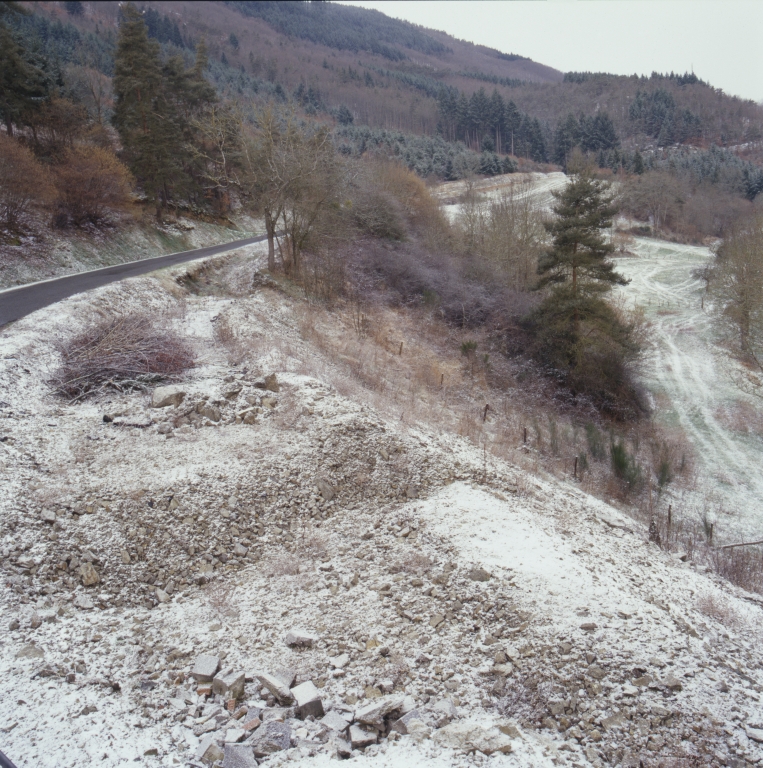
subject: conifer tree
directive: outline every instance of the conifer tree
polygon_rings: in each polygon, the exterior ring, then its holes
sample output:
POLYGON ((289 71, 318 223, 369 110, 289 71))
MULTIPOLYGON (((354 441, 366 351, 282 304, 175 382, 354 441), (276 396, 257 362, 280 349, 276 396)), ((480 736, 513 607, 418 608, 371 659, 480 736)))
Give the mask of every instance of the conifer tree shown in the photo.
POLYGON ((633 338, 633 328, 625 322, 605 299, 605 295, 614 285, 627 285, 627 280, 617 272, 609 258, 615 248, 603 234, 610 227, 616 211, 609 184, 595 178, 591 166, 584 166, 580 154, 570 163, 578 166, 566 188, 556 194, 555 220, 546 226, 553 243, 538 262, 539 289, 551 287, 544 299, 529 319, 529 325, 535 337, 537 355, 543 364, 564 377, 574 392, 591 396, 601 407, 613 413, 624 407, 632 412, 639 407, 626 365, 638 355, 638 348, 633 338))
POLYGON ((0 23, 0 119, 4 123, 9 136, 13 135, 14 126, 25 121, 31 111, 41 104, 48 92, 47 79, 43 71, 27 60, 24 50, 4 24, 0 23))
POLYGON ((199 159, 192 146, 198 141, 192 118, 217 99, 214 90, 202 75, 207 64, 206 46, 200 42, 193 68, 186 70, 182 58, 176 56, 161 64, 158 42, 150 39, 142 15, 131 3, 123 8, 116 53, 114 82, 115 106, 113 121, 122 141, 125 160, 149 198, 155 202, 158 219, 173 196, 182 195, 189 196, 199 189, 201 174, 194 164, 194 158, 199 159))

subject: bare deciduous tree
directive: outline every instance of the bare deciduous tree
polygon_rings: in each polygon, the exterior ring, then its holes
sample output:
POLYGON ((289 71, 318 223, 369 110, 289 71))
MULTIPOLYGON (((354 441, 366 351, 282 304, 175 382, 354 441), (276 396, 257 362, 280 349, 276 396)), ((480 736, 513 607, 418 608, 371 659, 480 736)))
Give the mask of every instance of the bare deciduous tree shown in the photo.
POLYGON ((5 225, 11 230, 18 230, 23 216, 34 202, 45 202, 52 198, 55 194, 50 181, 48 172, 35 158, 31 151, 9 136, 0 134, 0 213, 5 225))
POLYGON ((758 215, 736 225, 718 251, 716 264, 711 273, 709 287, 716 300, 717 313, 722 323, 736 336, 739 351, 744 361, 753 367, 755 372, 743 374, 737 383, 746 391, 763 397, 763 381, 760 376, 763 372, 763 214, 758 215))
POLYGON ((275 242, 278 228, 282 226, 287 241, 282 257, 287 271, 298 273, 300 266, 300 254, 322 213, 338 203, 339 185, 339 164, 328 131, 325 127, 309 127, 300 124, 293 113, 279 114, 273 107, 266 107, 256 114, 256 127, 252 130, 244 129, 243 149, 244 191, 264 217, 268 241, 268 268, 272 271, 276 269, 275 242))

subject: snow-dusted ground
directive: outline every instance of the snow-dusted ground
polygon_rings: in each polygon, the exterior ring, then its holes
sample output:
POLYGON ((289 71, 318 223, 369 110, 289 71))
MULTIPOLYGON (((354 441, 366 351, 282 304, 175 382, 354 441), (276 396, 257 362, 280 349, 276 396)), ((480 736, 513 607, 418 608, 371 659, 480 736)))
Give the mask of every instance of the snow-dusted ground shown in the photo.
MULTIPOLYGON (((508 187, 515 186, 518 197, 529 194, 541 208, 550 209, 554 201, 552 191, 563 188, 567 181, 566 175, 560 171, 547 174, 534 172, 526 173, 506 174, 479 180, 474 183, 474 189, 484 198, 488 200, 500 196, 508 187)), ((458 198, 467 191, 466 181, 455 181, 440 184, 432 190, 435 197, 443 201, 442 208, 451 221, 457 216, 460 208, 458 198)))
POLYGON ((656 419, 666 425, 678 425, 688 437, 694 451, 700 483, 692 501, 701 515, 704 510, 716 526, 718 538, 727 543, 763 536, 763 438, 755 421, 734 429, 728 416, 741 406, 748 406, 735 420, 744 422, 744 415, 760 413, 761 404, 746 396, 734 385, 730 372, 739 367, 726 350, 716 344, 717 333, 705 299, 705 283, 695 272, 706 265, 713 256, 707 248, 638 238, 632 249, 636 256, 616 259, 617 267, 632 282, 620 290, 627 300, 643 308, 652 327, 646 383, 656 400, 656 419))
MULTIPOLYGON (((251 289, 252 272, 265 250, 262 244, 224 258, 215 290, 188 293, 174 277, 195 267, 124 281, 46 308, 0 332, 0 605, 0 746, 21 768, 102 765, 194 765, 203 729, 222 742, 237 722, 221 711, 205 722, 216 703, 198 694, 189 674, 196 656, 211 652, 248 676, 242 704, 290 725, 291 746, 264 759, 264 765, 329 765, 337 749, 327 730, 265 700, 255 673, 286 668, 318 685, 325 708, 350 717, 382 693, 407 694, 421 714, 416 734, 390 738, 351 755, 359 766, 648 766, 745 766, 763 763, 763 674, 760 651, 763 603, 759 599, 655 547, 635 522, 571 484, 534 475, 484 454, 454 434, 405 425, 330 385, 338 364, 313 338, 303 303, 268 287, 251 289), (52 330, 78 328, 92 307, 163 311, 197 349, 200 364, 182 380, 187 400, 178 408, 149 409, 147 395, 132 392, 72 406, 54 398, 45 382, 57 362, 52 330), (448 748, 447 720, 472 724, 511 746, 511 753, 485 756, 467 738, 448 748), (224 316, 238 332, 248 358, 234 366, 214 333, 224 316), (319 637, 311 649, 289 649, 282 638, 297 626, 319 637), (100 583, 83 587, 79 565, 91 562, 100 583), (277 373, 279 393, 256 386, 269 373, 277 373), (235 419, 251 407, 260 409, 254 424, 235 419), (208 406, 219 409, 219 422, 203 416, 208 406), (456 708, 446 719, 438 706, 446 701, 456 708), (340 670, 330 660, 343 654, 349 658, 340 670)), ((368 338, 368 352, 395 364, 395 354, 368 338)))
MULTIPOLYGON (((739 371, 739 365, 717 341, 717 332, 704 298, 705 282, 695 273, 713 258, 709 248, 679 244, 656 239, 636 238, 630 256, 615 259, 618 269, 632 282, 619 290, 628 303, 642 307, 651 325, 649 354, 644 383, 654 397, 656 421, 668 427, 677 426, 690 441, 699 480, 694 490, 673 500, 692 519, 705 518, 715 526, 715 540, 721 544, 763 538, 763 415, 760 402, 742 393, 734 383, 733 373, 739 371)), ((519 184, 546 209, 553 204, 552 192, 566 185, 565 173, 538 174, 501 175, 475 183, 478 191, 488 200, 512 184, 519 184)), ((439 184, 436 195, 449 203, 443 206, 452 219, 460 210, 456 198, 466 190, 465 181, 439 184)))
POLYGON ((237 221, 237 228, 206 222, 180 218, 162 225, 125 222, 114 228, 89 233, 76 232, 64 233, 47 227, 47 222, 40 221, 34 226, 40 234, 25 236, 18 246, 0 245, 0 289, 63 276, 135 260, 154 257, 232 241, 264 233, 263 222, 242 215, 237 221))

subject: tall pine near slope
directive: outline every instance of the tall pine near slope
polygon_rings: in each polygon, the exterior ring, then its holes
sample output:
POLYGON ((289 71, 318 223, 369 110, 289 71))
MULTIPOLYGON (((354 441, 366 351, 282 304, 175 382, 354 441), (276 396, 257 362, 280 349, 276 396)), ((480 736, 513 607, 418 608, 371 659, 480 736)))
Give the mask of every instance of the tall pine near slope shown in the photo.
POLYGON ((33 111, 37 109, 49 93, 49 83, 45 73, 29 60, 24 50, 4 24, 0 23, 0 119, 4 124, 8 135, 13 137, 14 127, 25 123, 33 111))
POLYGON ((616 285, 625 285, 628 281, 616 271, 609 258, 615 248, 604 235, 617 211, 609 184, 596 178, 590 165, 583 165, 579 156, 571 163, 578 166, 564 190, 554 193, 557 202, 553 209, 556 217, 547 227, 553 243, 538 263, 539 289, 548 289, 543 301, 527 320, 534 338, 536 357, 546 368, 565 381, 574 395, 583 395, 605 412, 621 418, 631 418, 641 413, 642 405, 632 379, 632 366, 639 354, 634 325, 626 321, 604 297, 616 285))
POLYGON ((140 12, 130 3, 123 7, 115 58, 115 72, 113 80, 115 103, 113 122, 122 142, 124 159, 149 198, 156 202, 157 218, 161 218, 162 204, 163 171, 166 138, 162 136, 162 126, 158 125, 156 108, 162 93, 161 68, 158 42, 149 39, 147 28, 140 12))
POLYGON ((149 199, 155 203, 157 218, 161 219, 163 211, 173 199, 180 197, 190 199, 202 192, 201 179, 203 175, 197 165, 199 156, 192 148, 199 141, 193 119, 216 100, 215 91, 202 75, 207 62, 205 46, 200 44, 194 66, 186 71, 181 57, 171 57, 165 64, 161 62, 158 43, 150 39, 142 15, 131 3, 123 8, 116 54, 114 83, 115 109, 113 121, 122 141, 125 160, 149 199))

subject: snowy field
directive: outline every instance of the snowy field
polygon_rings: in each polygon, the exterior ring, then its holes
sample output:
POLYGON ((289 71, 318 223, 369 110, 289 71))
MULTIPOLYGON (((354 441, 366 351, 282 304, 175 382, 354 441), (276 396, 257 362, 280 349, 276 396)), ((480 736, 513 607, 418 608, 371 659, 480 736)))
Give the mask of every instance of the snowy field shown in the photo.
MULTIPOLYGON (((689 517, 713 523, 718 544, 763 538, 763 404, 741 392, 734 382, 734 374, 741 368, 717 342, 717 333, 704 296, 706 283, 695 273, 713 259, 709 248, 673 243, 657 239, 637 238, 630 251, 636 255, 615 259, 619 271, 632 281, 628 286, 618 289, 629 304, 642 307, 651 325, 644 382, 652 397, 657 423, 682 430, 693 450, 698 481, 694 489, 673 500, 689 517)), ((541 207, 548 209, 554 204, 553 191, 563 188, 568 178, 562 173, 507 174, 476 182, 476 190, 487 199, 497 196, 511 184, 525 185, 541 207)), ((451 220, 458 214, 457 196, 465 192, 466 184, 460 181, 438 185, 436 193, 451 220)))
MULTIPOLYGON (((21 768, 212 765, 209 756, 237 744, 249 755, 243 762, 225 758, 224 767, 261 766, 327 766, 342 757, 368 768, 612 766, 740 768, 763 763, 763 671, 760 654, 763 601, 693 563, 659 549, 638 524, 573 485, 492 459, 457 435, 387 418, 342 383, 340 363, 315 341, 300 299, 252 284, 252 272, 265 256, 262 243, 222 263, 217 290, 197 294, 178 281, 193 265, 108 286, 39 311, 0 332, 0 653, 0 747, 21 768), (94 307, 166 311, 197 351, 199 364, 182 379, 183 404, 150 408, 151 393, 128 392, 73 405, 55 398, 46 382, 57 363, 52 328, 78 328, 94 307), (198 657, 209 654, 246 679, 233 705, 195 682, 191 673, 198 657), (273 696, 264 676, 316 685, 326 717, 311 719, 273 696), (254 346, 246 366, 231 364, 214 331, 223 316, 254 346), (292 629, 313 635, 312 646, 295 648, 285 641, 292 629), (389 706, 369 728, 367 710, 389 706), (277 374, 278 391, 265 388, 269 374, 277 374), (246 732, 239 726, 256 718, 263 724, 246 732)), ((667 352, 690 336, 665 310, 697 314, 698 287, 690 273, 708 251, 639 240, 638 255, 620 264, 665 335, 655 334, 655 360, 690 367, 707 358, 709 369, 696 371, 696 389, 721 376, 705 325, 682 356, 667 352)), ((691 419, 691 391, 660 376, 653 389, 667 419, 691 419)), ((399 354, 380 345, 372 350, 393 366, 399 354)))
POLYGON ((705 282, 695 273, 713 257, 707 248, 639 238, 632 249, 636 256, 616 259, 617 267, 632 282, 619 290, 634 304, 643 307, 650 323, 651 344, 648 352, 645 383, 654 397, 657 421, 667 426, 678 425, 688 437, 694 450, 699 484, 690 501, 699 515, 707 514, 710 521, 715 523, 718 538, 727 543, 763 536, 763 439, 754 422, 762 404, 743 394, 735 385, 731 374, 739 366, 716 342, 716 333, 705 295, 705 282))

